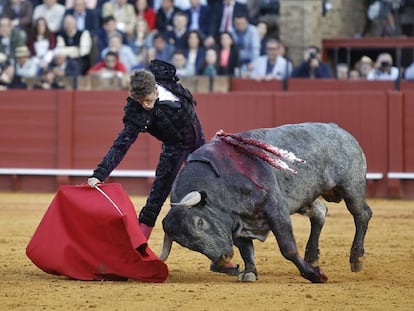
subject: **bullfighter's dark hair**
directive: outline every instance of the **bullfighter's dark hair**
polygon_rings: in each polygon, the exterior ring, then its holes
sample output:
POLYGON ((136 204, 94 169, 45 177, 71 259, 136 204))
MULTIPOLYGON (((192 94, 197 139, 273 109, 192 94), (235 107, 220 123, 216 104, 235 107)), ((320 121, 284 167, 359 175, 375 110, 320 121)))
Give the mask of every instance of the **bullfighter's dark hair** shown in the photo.
POLYGON ((130 96, 136 100, 141 97, 145 96, 155 91, 156 81, 153 73, 148 70, 144 69, 140 69, 133 72, 130 77, 130 96))

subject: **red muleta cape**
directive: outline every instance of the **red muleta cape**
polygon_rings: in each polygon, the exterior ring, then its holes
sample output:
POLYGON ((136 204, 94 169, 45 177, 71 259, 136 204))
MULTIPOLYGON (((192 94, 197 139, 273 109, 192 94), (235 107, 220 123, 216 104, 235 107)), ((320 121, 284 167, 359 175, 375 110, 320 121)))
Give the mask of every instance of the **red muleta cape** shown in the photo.
POLYGON ((46 273, 62 275, 79 280, 122 280, 133 279, 148 282, 164 282, 168 275, 168 269, 165 263, 160 260, 148 246, 146 239, 140 231, 135 209, 129 197, 120 184, 109 183, 100 185, 98 189, 93 189, 86 185, 76 186, 60 186, 58 191, 47 210, 29 243, 26 249, 26 254, 34 264, 46 273))

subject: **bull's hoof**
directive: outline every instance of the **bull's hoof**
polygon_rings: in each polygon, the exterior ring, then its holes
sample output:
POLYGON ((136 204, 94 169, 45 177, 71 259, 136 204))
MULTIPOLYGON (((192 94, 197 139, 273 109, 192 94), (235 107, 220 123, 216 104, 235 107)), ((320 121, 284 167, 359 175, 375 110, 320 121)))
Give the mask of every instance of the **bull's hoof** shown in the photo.
POLYGON ((323 283, 327 282, 328 278, 325 274, 319 267, 315 267, 313 272, 312 273, 306 272, 308 273, 301 273, 302 276, 307 279, 313 283, 323 283))
POLYGON ((363 261, 357 260, 359 261, 353 262, 352 261, 350 265, 351 267, 351 271, 354 272, 358 272, 362 270, 363 266, 363 261))
POLYGON ((253 272, 241 272, 238 277, 238 281, 245 282, 254 282, 258 280, 258 279, 257 275, 253 272))
POLYGON ((221 273, 229 275, 239 275, 240 273, 239 265, 238 264, 234 266, 235 265, 229 265, 222 266, 217 264, 211 263, 210 268, 211 271, 214 272, 221 273))

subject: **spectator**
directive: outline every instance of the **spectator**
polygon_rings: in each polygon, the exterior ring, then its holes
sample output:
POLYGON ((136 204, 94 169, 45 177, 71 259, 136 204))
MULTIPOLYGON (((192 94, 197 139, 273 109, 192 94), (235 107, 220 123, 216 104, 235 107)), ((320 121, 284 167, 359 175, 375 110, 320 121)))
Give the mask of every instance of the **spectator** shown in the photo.
POLYGON ((51 69, 53 72, 57 80, 63 81, 65 77, 76 77, 80 75, 79 63, 77 61, 70 58, 65 54, 65 51, 59 48, 55 48, 53 58, 49 66, 46 70, 51 69))
POLYGON ((14 57, 14 52, 17 47, 25 45, 26 35, 20 30, 12 27, 12 23, 9 17, 2 17, 0 20, 0 52, 6 55, 9 60, 12 60, 14 57))
POLYGON ((256 58, 260 56, 260 37, 257 28, 253 25, 249 23, 247 15, 243 14, 234 16, 234 28, 231 33, 239 50, 239 67, 245 66, 249 67, 256 58))
POLYGON ((190 1, 188 0, 174 0, 174 4, 179 10, 184 11, 190 8, 190 1))
POLYGON ((370 71, 374 70, 374 64, 373 60, 370 57, 366 56, 362 56, 360 60, 356 63, 355 68, 360 73, 360 77, 362 80, 366 80, 369 72, 372 72, 370 71))
MULTIPOLYGON (((127 40, 125 34, 117 29, 116 26, 116 21, 114 17, 112 16, 107 16, 102 19, 102 26, 98 31, 97 43, 98 51, 101 51, 108 47, 108 45, 109 37, 114 34, 117 33, 121 35, 123 43, 127 43, 127 40)), ((100 54, 99 52, 98 59, 99 61, 100 59, 100 54)))
POLYGON ((266 22, 262 21, 261 21, 257 23, 256 27, 258 31, 260 39, 260 55, 265 55, 266 53, 266 44, 268 37, 267 32, 268 34, 268 26, 266 22))
POLYGON ((109 38, 109 42, 108 47, 101 52, 101 58, 105 58, 104 57, 109 51, 113 52, 117 54, 120 62, 125 66, 128 72, 136 65, 137 61, 136 57, 133 52, 130 46, 122 43, 122 37, 118 34, 114 34, 109 38))
POLYGON ((203 5, 200 0, 190 0, 191 7, 185 11, 188 16, 188 31, 199 31, 203 38, 213 37, 213 30, 211 20, 211 14, 210 9, 207 5, 203 5))
POLYGON ((225 31, 220 33, 219 38, 218 47, 217 51, 218 57, 219 70, 222 75, 235 76, 239 76, 240 72, 236 74, 236 72, 239 68, 239 51, 237 46, 235 45, 232 34, 225 31))
POLYGON ((174 1, 172 0, 162 0, 161 6, 157 12, 156 17, 156 29, 161 33, 166 33, 173 30, 173 18, 176 13, 180 11, 177 7, 174 6, 174 1))
POLYGON ((399 75, 399 70, 398 68, 393 66, 393 61, 392 56, 388 53, 380 53, 377 58, 375 65, 375 68, 369 72, 367 76, 367 80, 394 80, 398 79, 399 75))
POLYGON ((414 35, 414 0, 405 0, 402 2, 402 6, 401 11, 399 17, 399 21, 401 29, 401 34, 406 36, 413 37, 414 35))
POLYGON ((348 80, 349 78, 349 69, 347 64, 345 63, 338 63, 336 67, 336 78, 339 80, 348 80))
POLYGON ((152 31, 156 29, 156 13, 153 8, 149 6, 148 1, 149 0, 136 0, 134 6, 137 18, 145 19, 148 25, 149 30, 152 31))
POLYGON ((47 90, 56 89, 65 89, 65 85, 64 81, 60 78, 56 77, 56 76, 52 68, 48 68, 41 72, 40 80, 36 82, 33 86, 33 89, 47 90))
POLYGON ((168 43, 178 50, 182 50, 185 48, 186 42, 185 43, 188 24, 188 16, 183 12, 178 11, 174 16, 173 19, 173 28, 171 31, 167 31, 166 34, 166 38, 168 43))
POLYGON ((0 52, 0 91, 3 90, 7 90, 9 86, 13 80, 14 74, 14 67, 6 54, 0 52))
POLYGON ((400 8, 403 1, 401 0, 366 0, 367 10, 367 16, 363 32, 365 36, 368 32, 372 32, 370 27, 375 24, 375 36, 393 36, 398 34, 395 15, 400 8))
POLYGON ((43 3, 38 5, 34 7, 33 16, 33 21, 40 17, 44 17, 51 32, 57 34, 61 29, 63 19, 65 12, 65 6, 57 2, 57 0, 43 0, 43 3))
POLYGON ((76 26, 77 30, 81 31, 88 30, 91 36, 92 37, 96 37, 97 33, 100 26, 99 23, 99 19, 94 9, 88 8, 85 0, 72 0, 73 7, 65 10, 65 15, 73 15, 76 21, 76 26))
POLYGON ((156 13, 161 7, 162 0, 149 0, 149 5, 153 8, 156 13))
POLYGON ((158 33, 154 35, 153 39, 154 55, 153 53, 154 59, 162 60, 166 62, 170 62, 171 58, 172 55, 174 51, 174 47, 172 45, 168 44, 163 34, 158 33))
POLYGON ((214 77, 215 76, 220 75, 219 67, 218 62, 217 51, 213 48, 208 48, 206 51, 205 55, 205 59, 200 73, 204 76, 214 77))
POLYGON ((414 62, 410 64, 406 69, 404 73, 404 78, 407 80, 414 80, 414 62))
POLYGON ((9 0, 5 7, 4 7, 2 15, 10 18, 12 22, 12 27, 22 30, 25 34, 29 32, 32 23, 33 9, 32 3, 30 1, 18 0, 9 0))
POLYGON ((261 1, 255 0, 247 0, 246 3, 246 5, 248 9, 251 22, 256 25, 258 22, 260 15, 259 10, 260 12, 260 8, 259 6, 261 1))
POLYGON ((131 72, 135 70, 141 69, 145 69, 150 62, 151 60, 155 59, 154 54, 154 50, 156 50, 152 47, 151 47, 144 49, 143 54, 142 52, 138 58, 137 56, 137 61, 136 65, 132 67, 131 72))
POLYGON ((377 19, 376 17, 377 25, 375 34, 378 36, 396 36, 397 32, 396 24, 394 16, 394 12, 399 6, 400 0, 379 0, 379 13, 377 19))
POLYGON ((128 36, 131 35, 135 27, 136 13, 133 5, 127 2, 127 0, 109 0, 103 4, 102 9, 102 17, 104 18, 108 16, 114 16, 116 23, 116 29, 122 32, 128 36))
POLYGON ((278 40, 279 44, 279 52, 278 54, 284 57, 289 62, 293 64, 293 62, 289 56, 289 49, 287 45, 281 40, 278 40))
POLYGON ((350 70, 349 75, 349 80, 361 80, 361 76, 359 71, 355 69, 351 69, 353 70, 350 70))
POLYGON ((238 2, 234 0, 222 0, 221 3, 218 0, 216 5, 214 5, 212 14, 211 15, 212 17, 213 35, 215 39, 219 33, 223 31, 232 31, 234 24, 234 17, 238 15, 245 15, 249 20, 249 14, 248 9, 246 4, 238 2))
POLYGON ((88 30, 78 31, 75 18, 71 15, 66 15, 64 18, 63 29, 61 33, 57 37, 57 47, 64 51, 67 56, 79 62, 79 68, 82 75, 86 73, 90 66, 90 55, 92 48, 92 38, 88 30))
MULTIPOLYGON (((364 37, 369 36, 370 31, 371 33, 372 21, 373 17, 372 15, 373 13, 369 11, 373 8, 369 7, 377 0, 363 0, 364 4, 364 6, 366 9, 364 25, 362 31, 361 36, 364 37)), ((379 15, 377 14, 379 13, 375 12, 376 15, 379 15)), ((379 1, 378 4, 379 6, 379 1)))
POLYGON ((298 66, 293 69, 292 74, 292 78, 332 78, 332 74, 329 66, 321 61, 321 57, 320 50, 317 46, 308 46, 304 52, 304 59, 302 63, 298 66))
POLYGON ((0 16, 3 16, 3 12, 6 5, 9 0, 0 0, 0 16))
POLYGON ((55 34, 50 31, 47 26, 46 20, 42 17, 35 20, 31 30, 28 36, 27 45, 30 51, 32 56, 37 62, 40 70, 45 69, 49 64, 52 60, 53 56, 53 51, 56 46, 56 39, 55 34))
POLYGON ((127 68, 119 61, 118 56, 115 52, 109 51, 102 60, 93 66, 88 70, 87 75, 97 74, 99 77, 104 78, 121 77, 127 72, 127 68))
POLYGON ((10 88, 26 88, 27 86, 25 80, 27 78, 31 78, 36 77, 39 71, 38 65, 35 59, 31 58, 30 52, 27 46, 21 46, 16 48, 15 55, 15 69, 13 81, 10 86, 10 88))
POLYGON ((205 49, 202 44, 202 38, 201 33, 195 30, 187 32, 186 38, 185 42, 186 42, 184 53, 187 60, 187 65, 195 74, 199 72, 201 68, 203 61, 204 61, 205 49))
MULTIPOLYGON (((102 2, 104 1, 96 0, 84 0, 85 4, 87 9, 95 11, 97 8, 97 6, 98 2, 102 2)), ((75 5, 76 0, 66 0, 65 3, 66 10, 73 9, 76 7, 76 3, 75 5)))
POLYGON ((181 78, 194 76, 195 73, 193 69, 187 65, 187 60, 185 56, 183 51, 179 50, 176 50, 173 54, 171 59, 171 63, 176 67, 176 73, 177 77, 181 78))
POLYGON ((139 16, 137 19, 135 30, 132 38, 129 39, 128 45, 131 47, 132 51, 136 56, 137 62, 141 62, 141 60, 145 57, 143 56, 147 49, 151 47, 154 33, 151 32, 145 19, 139 16))
POLYGON ((280 50, 279 42, 275 39, 269 39, 266 44, 266 55, 261 56, 257 58, 253 61, 252 67, 252 71, 249 77, 258 81, 280 80, 289 77, 292 71, 292 64, 286 60, 283 56, 279 55, 279 48, 280 50))
POLYGON ((278 22, 279 18, 279 0, 259 0, 259 5, 258 17, 257 22, 265 22, 268 27, 268 33, 270 37, 279 38, 279 26, 278 22))

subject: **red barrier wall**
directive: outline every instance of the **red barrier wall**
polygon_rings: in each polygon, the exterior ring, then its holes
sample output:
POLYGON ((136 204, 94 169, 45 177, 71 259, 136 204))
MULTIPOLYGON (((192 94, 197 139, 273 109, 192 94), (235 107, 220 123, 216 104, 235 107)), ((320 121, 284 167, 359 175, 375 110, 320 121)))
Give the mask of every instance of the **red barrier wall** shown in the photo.
MULTIPOLYGON (((219 128, 227 132, 235 132, 262 127, 271 127, 283 124, 310 121, 334 122, 347 130, 357 138, 366 153, 369 172, 379 172, 385 174, 383 180, 369 181, 369 196, 380 197, 389 196, 414 197, 413 180, 386 179, 387 172, 414 172, 414 91, 401 92, 382 90, 352 91, 349 85, 348 90, 314 91, 277 91, 250 92, 246 89, 230 93, 195 94, 198 101, 197 111, 204 126, 206 138, 210 139, 219 128)), ((122 127, 123 106, 127 95, 126 91, 8 91, 0 93, 0 168, 79 168, 92 170, 101 159, 122 127)), ((25 191, 55 191, 58 184, 67 183, 77 184, 85 182, 87 177, 21 176, 0 176, 0 191, 20 190, 25 191)), ((118 169, 154 169, 158 161, 160 146, 159 142, 147 134, 141 134, 118 169)), ((134 178, 115 179, 122 182, 130 193, 147 194, 152 180, 134 178)), ((315 89, 327 88, 323 85, 315 89)))

